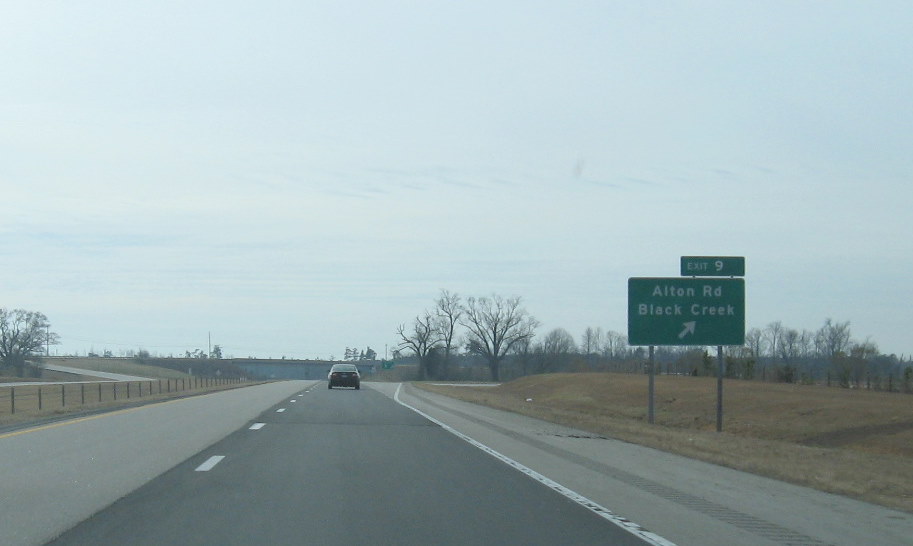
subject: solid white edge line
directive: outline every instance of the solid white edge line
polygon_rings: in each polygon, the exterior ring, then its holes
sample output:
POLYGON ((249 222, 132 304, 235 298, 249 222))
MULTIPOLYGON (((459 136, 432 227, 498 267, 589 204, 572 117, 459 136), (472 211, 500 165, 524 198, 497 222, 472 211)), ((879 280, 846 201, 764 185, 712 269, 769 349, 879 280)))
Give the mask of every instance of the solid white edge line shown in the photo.
POLYGON ((254 423, 250 428, 249 426, 249 430, 258 430, 264 427, 265 425, 265 423, 254 423))
POLYGON ((224 456, 212 456, 205 462, 195 469, 195 471, 202 472, 210 471, 214 467, 226 457, 224 456))
POLYGON ((615 514, 606 508, 519 463, 462 433, 416 408, 400 400, 399 396, 402 386, 400 382, 394 394, 394 400, 401 405, 413 411, 465 441, 543 484, 601 517, 654 546, 676 546, 674 543, 656 534, 646 530, 636 523, 615 514))

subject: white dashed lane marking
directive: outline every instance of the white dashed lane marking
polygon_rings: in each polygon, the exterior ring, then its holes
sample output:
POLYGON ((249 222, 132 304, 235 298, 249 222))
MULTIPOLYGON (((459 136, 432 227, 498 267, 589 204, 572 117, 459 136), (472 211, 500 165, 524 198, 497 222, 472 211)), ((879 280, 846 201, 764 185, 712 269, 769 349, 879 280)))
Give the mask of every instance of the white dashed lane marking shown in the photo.
POLYGON ((284 408, 279 408, 281 409, 277 409, 276 412, 281 413, 286 411, 286 409, 284 408))
POLYGON ((226 457, 224 456, 212 456, 205 462, 195 469, 196 471, 201 472, 205 472, 210 470, 214 467, 226 457))
POLYGON ((256 423, 249 427, 249 430, 258 430, 264 427, 265 425, 265 423, 256 423))

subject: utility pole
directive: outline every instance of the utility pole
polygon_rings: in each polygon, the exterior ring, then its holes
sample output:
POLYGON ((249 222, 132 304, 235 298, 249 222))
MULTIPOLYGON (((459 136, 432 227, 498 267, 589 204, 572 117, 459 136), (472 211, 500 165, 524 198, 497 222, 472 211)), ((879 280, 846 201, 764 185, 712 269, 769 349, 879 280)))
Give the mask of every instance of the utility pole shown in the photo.
POLYGON ((211 335, 211 331, 209 332, 208 333, 208 350, 207 357, 209 357, 212 353, 211 335))

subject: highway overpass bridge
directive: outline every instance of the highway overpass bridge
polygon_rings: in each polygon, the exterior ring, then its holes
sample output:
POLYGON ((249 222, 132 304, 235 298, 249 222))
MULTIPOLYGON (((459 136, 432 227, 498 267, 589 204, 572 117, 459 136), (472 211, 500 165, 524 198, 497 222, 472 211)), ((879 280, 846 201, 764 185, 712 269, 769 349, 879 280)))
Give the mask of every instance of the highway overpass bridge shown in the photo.
MULTIPOLYGON (((231 363, 240 368, 253 377, 272 379, 324 380, 333 364, 341 363, 338 361, 316 360, 283 360, 261 359, 232 359, 231 363)), ((355 364, 363 376, 370 375, 380 368, 380 360, 364 360, 362 361, 347 361, 347 363, 355 364)))

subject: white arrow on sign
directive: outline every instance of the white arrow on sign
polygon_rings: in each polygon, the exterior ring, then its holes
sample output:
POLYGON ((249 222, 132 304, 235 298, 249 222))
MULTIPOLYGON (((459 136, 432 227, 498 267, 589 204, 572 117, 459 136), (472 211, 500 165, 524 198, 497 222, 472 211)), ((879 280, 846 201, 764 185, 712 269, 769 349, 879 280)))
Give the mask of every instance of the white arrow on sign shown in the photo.
POLYGON ((691 321, 684 323, 683 322, 684 330, 678 335, 679 339, 683 339, 688 333, 695 334, 696 321, 691 321))

